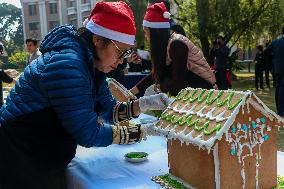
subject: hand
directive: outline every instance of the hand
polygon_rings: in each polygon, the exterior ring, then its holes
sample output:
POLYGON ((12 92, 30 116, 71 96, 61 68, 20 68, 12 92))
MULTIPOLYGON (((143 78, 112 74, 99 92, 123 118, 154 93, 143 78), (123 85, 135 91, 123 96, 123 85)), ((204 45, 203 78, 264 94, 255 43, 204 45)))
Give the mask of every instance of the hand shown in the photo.
POLYGON ((144 131, 141 127, 141 125, 137 124, 138 125, 128 126, 114 126, 112 127, 113 133, 113 144, 133 144, 137 142, 140 142, 145 136, 146 135, 144 131))
POLYGON ((129 59, 129 62, 131 62, 135 64, 140 64, 142 60, 140 56, 136 53, 133 53, 129 59))
POLYGON ((153 95, 158 93, 157 91, 156 93, 155 86, 154 84, 150 86, 145 90, 144 96, 148 96, 153 95))
POLYGON ((144 112, 148 110, 162 110, 166 108, 171 102, 171 101, 167 96, 167 95, 163 93, 158 93, 160 94, 157 94, 149 96, 144 96, 138 99, 139 103, 139 107, 142 112, 144 112))

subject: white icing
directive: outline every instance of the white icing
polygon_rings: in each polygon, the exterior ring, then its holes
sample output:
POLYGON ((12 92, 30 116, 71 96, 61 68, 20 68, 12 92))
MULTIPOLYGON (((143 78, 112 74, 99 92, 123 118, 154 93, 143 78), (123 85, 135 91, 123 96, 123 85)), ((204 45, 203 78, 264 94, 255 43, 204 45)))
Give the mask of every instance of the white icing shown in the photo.
POLYGON ((245 189, 245 158, 251 156, 255 156, 257 164, 256 165, 256 175, 255 179, 256 185, 256 189, 258 189, 258 176, 259 161, 261 158, 260 151, 262 143, 266 140, 264 140, 265 133, 263 132, 268 130, 264 128, 267 126, 265 124, 260 122, 262 124, 256 124, 255 128, 254 129, 252 125, 247 124, 246 127, 241 128, 240 123, 237 124, 237 129, 229 135, 228 136, 227 141, 232 144, 231 145, 231 150, 235 150, 238 158, 238 162, 240 163, 241 167, 242 184, 242 188, 245 189), (258 146, 258 153, 253 154, 253 148, 255 147, 258 146), (244 148, 248 148, 249 152, 248 154, 243 154, 243 150, 244 148))
MULTIPOLYGON (((197 103, 191 105, 190 109, 186 111, 187 104, 181 108, 178 107, 178 104, 173 107, 169 106, 167 110, 172 110, 177 113, 181 114, 185 114, 185 116, 192 115, 196 114, 199 117, 204 117, 210 120, 216 120, 216 122, 225 121, 224 125, 221 128, 218 132, 209 139, 205 140, 202 139, 203 134, 201 133, 199 136, 195 137, 192 136, 192 132, 186 135, 184 134, 185 130, 183 130, 177 133, 176 132, 171 123, 170 123, 163 128, 158 126, 159 128, 159 132, 169 138, 177 138, 183 143, 196 145, 200 148, 204 147, 207 148, 209 153, 216 140, 220 140, 225 132, 226 134, 226 139, 231 142, 230 136, 227 132, 234 122, 236 117, 241 109, 244 114, 244 107, 246 104, 246 111, 249 112, 250 110, 250 105, 254 106, 258 110, 266 116, 273 120, 273 117, 279 118, 280 117, 267 108, 252 92, 248 91, 244 92, 240 91, 234 91, 234 93, 243 95, 241 98, 241 102, 234 108, 232 112, 228 117, 224 117, 225 111, 222 112, 214 117, 213 112, 217 109, 214 107, 209 111, 205 114, 202 113, 205 108, 205 106, 198 111, 199 112, 194 111, 197 105, 197 103), (251 97, 253 94, 256 100, 257 98, 257 102, 253 101, 251 97)), ((191 88, 187 88, 184 90, 196 90, 191 88)), ((242 126, 238 124, 237 126, 238 130, 242 126)), ((245 139, 249 136, 245 135, 244 134, 243 138, 245 139)), ((226 92, 231 92, 231 90, 227 90, 226 92)), ((267 128, 268 131, 271 128, 267 128)), ((251 118, 248 119, 251 120, 251 118)), ((240 131, 243 132, 245 131, 240 131)))
POLYGON ((218 144, 219 143, 215 144, 213 151, 214 160, 215 172, 215 177, 216 189, 220 189, 220 165, 218 151, 218 144))
POLYGON ((203 114, 202 115, 202 111, 207 107, 205 106, 203 107, 195 114, 200 117, 205 117, 207 115, 203 114))

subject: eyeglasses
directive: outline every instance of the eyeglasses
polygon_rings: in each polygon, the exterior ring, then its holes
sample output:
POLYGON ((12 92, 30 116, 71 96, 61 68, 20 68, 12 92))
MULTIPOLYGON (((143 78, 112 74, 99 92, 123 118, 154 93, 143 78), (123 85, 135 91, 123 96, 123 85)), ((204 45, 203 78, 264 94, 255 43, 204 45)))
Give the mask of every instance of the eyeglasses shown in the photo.
POLYGON ((131 48, 124 51, 121 50, 113 40, 110 40, 114 45, 116 48, 120 53, 119 57, 117 58, 122 59, 127 58, 131 56, 134 52, 135 51, 131 48))

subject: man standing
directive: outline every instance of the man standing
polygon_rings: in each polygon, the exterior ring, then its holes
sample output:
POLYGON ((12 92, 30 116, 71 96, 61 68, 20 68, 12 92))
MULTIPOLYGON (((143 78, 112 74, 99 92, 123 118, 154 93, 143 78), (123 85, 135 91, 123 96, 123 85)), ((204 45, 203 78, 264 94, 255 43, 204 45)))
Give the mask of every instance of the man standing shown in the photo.
POLYGON ((218 47, 215 52, 215 71, 216 71, 215 75, 218 88, 218 89, 223 90, 227 90, 228 88, 227 73, 228 63, 228 59, 230 52, 230 50, 226 45, 224 41, 224 37, 220 36, 218 38, 217 36, 217 41, 218 47))
MULTIPOLYGON (((3 104, 3 97, 2 86, 2 82, 10 83, 14 82, 15 84, 15 80, 12 79, 14 78, 12 78, 7 74, 3 71, 5 70, 0 69, 0 108, 3 104)), ((4 53, 4 46, 1 42, 0 44, 0 55, 1 57, 4 53)))
POLYGON ((284 116, 284 68, 284 27, 282 27, 282 36, 278 39, 274 40, 266 49, 264 52, 267 55, 271 55, 272 57, 272 72, 275 73, 276 77, 276 89, 275 94, 276 106, 278 115, 283 116, 284 116))
POLYGON ((26 47, 29 54, 28 58, 27 59, 27 64, 30 64, 34 59, 38 58, 41 54, 41 53, 38 48, 37 40, 33 38, 29 38, 27 39, 26 40, 26 47))

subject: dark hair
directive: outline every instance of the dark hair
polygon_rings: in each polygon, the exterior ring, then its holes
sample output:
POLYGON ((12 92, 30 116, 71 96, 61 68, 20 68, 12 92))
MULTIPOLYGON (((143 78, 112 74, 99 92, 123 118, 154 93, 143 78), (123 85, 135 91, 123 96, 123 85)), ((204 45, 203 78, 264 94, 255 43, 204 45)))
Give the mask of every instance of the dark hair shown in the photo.
POLYGON ((152 65, 152 72, 153 78, 157 84, 158 83, 160 82, 167 76, 165 72, 166 64, 167 47, 169 38, 170 38, 170 30, 167 28, 157 29, 153 28, 149 28, 150 30, 150 50, 152 65))
POLYGON ((182 26, 178 25, 179 24, 175 24, 170 26, 172 27, 170 29, 175 32, 175 33, 180 34, 184 36, 186 36, 185 32, 182 26))
MULTIPOLYGON (((78 31, 79 36, 82 38, 84 43, 86 43, 86 44, 92 51, 95 59, 99 59, 97 54, 96 51, 95 45, 93 43, 93 38, 94 34, 90 31, 84 27, 80 27, 82 28, 78 28, 77 33, 78 31)), ((102 42, 103 47, 106 47, 110 42, 111 44, 111 40, 107 38, 99 36, 96 35, 96 37, 100 39, 102 42)))
POLYGON ((29 38, 27 39, 26 40, 26 45, 28 42, 32 42, 35 46, 37 46, 38 40, 34 38, 29 38))
POLYGON ((224 41, 225 40, 224 36, 218 36, 217 39, 222 39, 224 41))
POLYGON ((1 42, 0 44, 0 52, 1 54, 4 50, 4 46, 1 42))
POLYGON ((263 46, 262 45, 258 45, 257 48, 259 51, 263 51, 263 46))
POLYGON ((151 4, 163 2, 165 5, 168 11, 170 11, 170 4, 169 0, 149 0, 149 4, 151 4))
POLYGON ((142 50, 146 49, 145 48, 144 45, 141 45, 140 48, 142 50))

